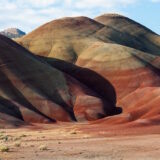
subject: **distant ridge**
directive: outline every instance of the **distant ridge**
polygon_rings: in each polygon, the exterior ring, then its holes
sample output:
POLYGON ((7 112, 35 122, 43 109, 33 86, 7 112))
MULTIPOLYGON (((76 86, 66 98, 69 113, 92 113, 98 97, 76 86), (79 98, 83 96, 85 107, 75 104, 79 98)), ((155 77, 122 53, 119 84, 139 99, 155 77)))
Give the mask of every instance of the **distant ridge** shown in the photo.
POLYGON ((21 29, 13 28, 10 28, 6 29, 0 32, 0 34, 1 34, 9 38, 19 38, 25 35, 26 33, 20 30, 21 29))

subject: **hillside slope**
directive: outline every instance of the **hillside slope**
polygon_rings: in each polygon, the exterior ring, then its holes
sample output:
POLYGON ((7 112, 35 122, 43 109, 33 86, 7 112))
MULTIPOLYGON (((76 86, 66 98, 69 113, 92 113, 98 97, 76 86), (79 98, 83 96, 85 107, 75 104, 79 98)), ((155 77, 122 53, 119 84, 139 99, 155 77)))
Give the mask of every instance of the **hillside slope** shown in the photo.
POLYGON ((98 31, 96 34, 97 37, 100 37, 100 39, 106 42, 108 39, 114 43, 120 44, 123 45, 134 48, 139 50, 157 55, 160 55, 159 51, 160 49, 160 36, 155 33, 149 29, 142 25, 124 16, 115 14, 105 14, 95 18, 96 21, 100 23, 105 25, 105 27, 98 31))
MULTIPOLYGON (((105 95, 103 83, 97 83, 90 74, 79 72, 79 67, 83 69, 90 70, 101 76, 108 81, 115 89, 117 96, 117 105, 123 108, 123 112, 130 114, 131 110, 126 110, 132 106, 132 111, 139 115, 125 121, 126 122, 134 121, 155 110, 150 118, 159 117, 159 109, 158 105, 159 98, 160 76, 159 70, 160 40, 160 36, 138 23, 124 16, 112 14, 104 15, 98 17, 93 20, 86 17, 65 18, 52 21, 38 28, 17 41, 19 43, 35 54, 41 56, 41 58, 53 67, 57 68, 63 72, 65 72, 79 81, 84 82, 89 79, 89 86, 95 90, 98 90, 100 95, 104 96, 105 95), (151 104, 146 106, 146 102, 141 96, 146 96, 150 103, 151 104), (154 89, 153 96, 148 96, 151 89, 154 89), (135 105, 129 104, 132 98, 137 104, 135 105), (143 111, 139 111, 140 106, 144 107, 143 111), (75 65, 73 68, 70 66, 75 65), (156 101, 153 101, 155 97, 156 101)), ((110 117, 111 121, 115 124, 114 118, 110 117)), ((106 123, 109 121, 105 119, 106 123)), ((122 116, 120 115, 116 117, 122 116)))
MULTIPOLYGON (((110 115, 116 114, 116 95, 113 87, 107 80, 103 79, 100 75, 96 74, 92 71, 91 72, 95 77, 93 78, 100 80, 110 88, 110 94, 108 96, 104 97, 100 94, 100 90, 93 89, 88 85, 82 82, 77 80, 73 77, 64 72, 61 71, 56 68, 51 66, 41 59, 35 56, 25 49, 11 40, 3 36, 0 36, 0 80, 0 123, 9 122, 14 122, 19 124, 23 123, 36 122, 40 123, 62 121, 79 121, 94 120, 110 115)), ((104 90, 104 94, 108 92, 108 90, 104 90)))

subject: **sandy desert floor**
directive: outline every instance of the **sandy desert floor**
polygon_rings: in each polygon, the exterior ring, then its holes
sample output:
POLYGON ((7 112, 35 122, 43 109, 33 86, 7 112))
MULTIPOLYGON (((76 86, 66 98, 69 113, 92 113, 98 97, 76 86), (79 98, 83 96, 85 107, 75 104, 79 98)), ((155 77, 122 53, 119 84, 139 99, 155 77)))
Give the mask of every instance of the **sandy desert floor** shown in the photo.
POLYGON ((76 125, 56 125, 49 128, 43 130, 39 128, 32 129, 28 128, 14 129, 0 129, 0 147, 8 147, 9 151, 7 152, 0 152, 0 160, 86 160, 90 159, 95 160, 142 160, 160 160, 160 134, 132 135, 125 135, 117 136, 118 135, 111 136, 102 136, 87 134, 81 131, 77 130, 76 125))

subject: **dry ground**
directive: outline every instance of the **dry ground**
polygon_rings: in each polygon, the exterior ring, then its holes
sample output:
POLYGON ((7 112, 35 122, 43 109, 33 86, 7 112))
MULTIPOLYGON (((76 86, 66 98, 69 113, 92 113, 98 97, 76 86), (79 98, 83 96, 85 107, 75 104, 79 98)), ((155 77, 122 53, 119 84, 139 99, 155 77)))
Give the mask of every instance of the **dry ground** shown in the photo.
POLYGON ((51 125, 53 126, 46 129, 34 128, 8 129, 0 130, 0 147, 6 146, 9 148, 9 152, 0 152, 0 160, 86 160, 90 159, 95 160, 141 160, 160 160, 160 135, 158 134, 141 135, 109 136, 105 137, 103 136, 89 135, 80 131, 78 131, 76 125, 64 124, 66 125, 51 125))

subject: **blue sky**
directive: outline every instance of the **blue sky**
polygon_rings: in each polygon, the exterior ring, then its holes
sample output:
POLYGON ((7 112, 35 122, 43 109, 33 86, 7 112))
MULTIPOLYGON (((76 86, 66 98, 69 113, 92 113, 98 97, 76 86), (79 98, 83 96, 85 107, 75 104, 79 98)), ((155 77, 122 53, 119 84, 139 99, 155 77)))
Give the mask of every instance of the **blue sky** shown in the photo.
POLYGON ((87 16, 93 18, 99 15, 106 13, 117 13, 122 14, 134 20, 139 22, 159 34, 160 34, 160 0, 0 0, 0 30, 2 30, 10 27, 14 27, 19 28, 25 32, 29 32, 41 25, 45 23, 54 19, 69 16, 87 16))

